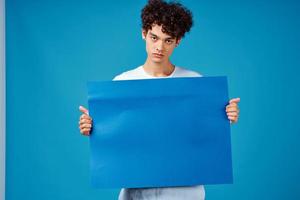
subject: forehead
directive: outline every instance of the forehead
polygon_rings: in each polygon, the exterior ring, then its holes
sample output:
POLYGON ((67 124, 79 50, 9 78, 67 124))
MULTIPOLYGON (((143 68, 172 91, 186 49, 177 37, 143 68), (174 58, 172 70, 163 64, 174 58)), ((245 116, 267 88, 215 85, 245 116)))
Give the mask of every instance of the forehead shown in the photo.
POLYGON ((157 24, 153 25, 151 30, 147 31, 150 33, 148 34, 153 34, 159 37, 160 38, 165 39, 169 38, 173 39, 175 38, 167 34, 162 32, 162 26, 160 25, 155 25, 157 24))

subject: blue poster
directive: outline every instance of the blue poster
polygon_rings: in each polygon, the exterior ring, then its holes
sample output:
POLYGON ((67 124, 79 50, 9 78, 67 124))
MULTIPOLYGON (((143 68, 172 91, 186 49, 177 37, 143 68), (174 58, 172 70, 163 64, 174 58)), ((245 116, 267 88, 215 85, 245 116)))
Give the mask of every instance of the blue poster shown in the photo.
POLYGON ((229 101, 226 77, 193 77, 189 78, 167 78, 136 80, 108 81, 94 81, 88 82, 88 97, 89 111, 93 121, 93 127, 90 138, 91 156, 91 178, 93 186, 99 188, 132 188, 155 187, 188 186, 203 184, 224 184, 233 182, 232 167, 230 129, 230 124, 226 114, 225 108, 229 101))

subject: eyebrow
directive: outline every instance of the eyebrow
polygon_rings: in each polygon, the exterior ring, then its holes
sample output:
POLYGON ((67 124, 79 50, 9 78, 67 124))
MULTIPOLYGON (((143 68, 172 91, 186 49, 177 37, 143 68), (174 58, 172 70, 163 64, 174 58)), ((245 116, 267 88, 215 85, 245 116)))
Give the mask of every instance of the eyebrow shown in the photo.
MULTIPOLYGON (((152 36, 156 36, 154 37, 160 38, 158 36, 151 32, 148 33, 152 36)), ((164 39, 169 39, 174 40, 176 38, 172 37, 168 37, 164 39)))

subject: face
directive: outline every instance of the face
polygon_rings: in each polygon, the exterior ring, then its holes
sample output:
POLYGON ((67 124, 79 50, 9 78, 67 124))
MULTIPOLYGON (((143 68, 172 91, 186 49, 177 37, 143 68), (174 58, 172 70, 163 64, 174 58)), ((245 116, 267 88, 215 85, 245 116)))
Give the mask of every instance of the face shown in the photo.
POLYGON ((168 61, 175 47, 179 44, 180 40, 177 40, 169 35, 166 34, 162 32, 162 26, 157 25, 153 25, 151 30, 147 30, 149 31, 147 33, 144 29, 142 35, 143 39, 145 39, 146 43, 146 50, 148 55, 148 59, 151 59, 152 61, 157 63, 164 62, 168 61))

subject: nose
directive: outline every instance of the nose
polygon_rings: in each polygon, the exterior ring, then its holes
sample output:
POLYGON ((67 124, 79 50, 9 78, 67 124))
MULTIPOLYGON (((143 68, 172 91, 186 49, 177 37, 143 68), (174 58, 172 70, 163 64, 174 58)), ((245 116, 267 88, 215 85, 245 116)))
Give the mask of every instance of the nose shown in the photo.
POLYGON ((160 52, 164 50, 163 42, 162 41, 158 41, 156 46, 156 50, 160 52))

